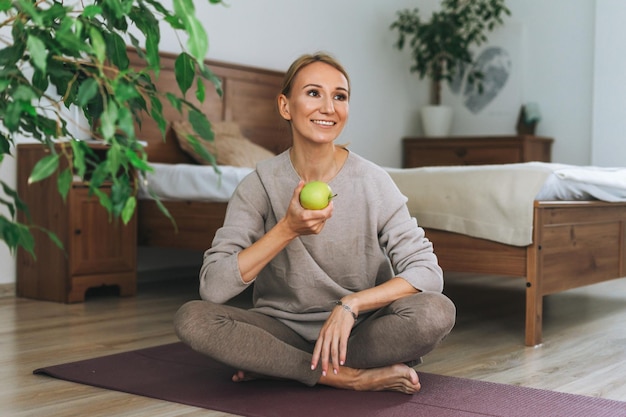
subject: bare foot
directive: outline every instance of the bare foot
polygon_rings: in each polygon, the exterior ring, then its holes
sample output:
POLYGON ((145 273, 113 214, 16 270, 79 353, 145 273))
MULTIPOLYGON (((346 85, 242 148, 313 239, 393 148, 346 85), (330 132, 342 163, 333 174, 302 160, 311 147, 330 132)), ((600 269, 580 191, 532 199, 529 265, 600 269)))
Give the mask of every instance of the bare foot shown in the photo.
POLYGON ((242 382, 255 380, 260 379, 277 380, 281 380, 281 378, 269 376, 261 374, 239 370, 231 377, 233 382, 242 382))
POLYGON ((395 391, 408 394, 412 394, 419 391, 421 387, 417 373, 414 369, 402 364, 397 364, 386 367, 366 369, 357 369, 345 367, 340 367, 337 375, 331 372, 320 378, 319 383, 337 388, 348 389, 359 391, 395 391))
POLYGON ((255 375, 256 374, 246 372, 241 370, 240 370, 233 374, 232 378, 231 378, 233 382, 241 382, 259 379, 259 376, 255 375))

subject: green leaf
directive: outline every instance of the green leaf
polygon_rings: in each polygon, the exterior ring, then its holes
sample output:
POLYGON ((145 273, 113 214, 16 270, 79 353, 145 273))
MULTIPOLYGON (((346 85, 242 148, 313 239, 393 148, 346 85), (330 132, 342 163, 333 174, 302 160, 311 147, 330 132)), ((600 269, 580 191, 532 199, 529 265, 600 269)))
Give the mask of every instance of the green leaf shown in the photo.
POLYGON ((86 51, 89 49, 85 39, 81 38, 74 30, 74 26, 71 19, 66 19, 61 21, 61 25, 55 30, 55 38, 58 44, 62 46, 64 51, 68 53, 72 52, 72 56, 78 56, 82 51, 86 51))
POLYGON ((159 128, 164 139, 166 133, 167 125, 167 120, 164 118, 162 110, 163 109, 162 104, 160 100, 157 96, 150 97, 151 103, 151 114, 152 118, 156 121, 159 128))
POLYGON ((137 203, 136 199, 134 196, 130 196, 126 201, 126 202, 122 211, 121 216, 124 223, 124 224, 128 224, 128 223, 132 218, 134 214, 137 203))
POLYGON ((203 159, 211 163, 216 168, 216 160, 214 156, 210 153, 209 153, 205 147, 201 145, 196 137, 192 135, 187 135, 185 138, 192 147, 196 153, 200 155, 203 159))
POLYGON ((123 160, 119 145, 115 144, 109 148, 106 154, 107 160, 108 161, 107 168, 109 174, 112 177, 116 176, 120 167, 123 163, 123 160))
POLYGON ((197 99, 200 103, 204 102, 206 95, 205 88, 204 84, 200 78, 198 78, 197 81, 196 97, 197 99))
POLYGON ((214 139, 214 135, 211 128, 211 125, 207 118, 205 114, 195 110, 191 110, 188 117, 189 121, 194 129, 194 131, 200 135, 204 140, 212 141, 214 139))
POLYGON ((104 192, 98 187, 92 188, 90 186, 90 190, 97 196, 102 207, 104 207, 110 214, 112 211, 112 205, 111 200, 108 195, 104 192))
POLYGON ((122 103, 127 102, 133 99, 140 97, 140 93, 137 91, 137 87, 134 83, 126 82, 122 80, 115 86, 115 97, 118 102, 122 103))
POLYGON ((43 26, 43 21, 42 17, 37 9, 34 5, 35 3, 31 1, 27 0, 16 0, 19 7, 25 14, 29 16, 36 25, 40 27, 43 26))
POLYGON ((84 146, 87 146, 81 141, 74 140, 70 142, 72 148, 73 162, 73 166, 76 173, 79 178, 84 179, 86 171, 85 152, 84 146))
POLYGON ((0 215, 0 236, 12 250, 20 246, 34 256, 34 239, 27 226, 17 222, 13 222, 0 215))
POLYGON ((12 4, 12 1, 10 0, 0 0, 0 11, 7 11, 11 8, 12 4))
POLYGON ((93 25, 89 31, 89 35, 94 53, 99 61, 102 63, 106 60, 106 44, 102 35, 93 25))
POLYGON ((58 169, 59 165, 59 154, 53 154, 44 157, 36 163, 30 176, 27 183, 31 184, 40 181, 50 176, 58 169))
POLYGON ((42 92, 47 90, 49 84, 47 74, 40 70, 36 68, 33 74, 32 81, 31 81, 34 88, 42 92))
POLYGON ((110 99, 106 107, 101 116, 101 127, 100 125, 101 132, 105 140, 111 140, 116 130, 116 124, 118 116, 118 109, 117 105, 113 99, 110 99))
POLYGON ((135 126, 132 114, 128 108, 124 107, 120 107, 118 111, 118 121, 117 125, 118 129, 124 132, 130 138, 135 138, 135 126))
POLYGON ((181 53, 175 61, 175 74, 176 80, 181 91, 184 96, 192 84, 195 76, 195 61, 189 54, 185 53, 181 53))
POLYGON ((121 71, 128 69, 129 65, 129 59, 126 50, 126 45, 123 39, 116 33, 105 32, 103 34, 105 39, 107 52, 107 56, 115 66, 117 66, 121 71))
POLYGON ((12 143, 9 139, 0 132, 0 155, 9 154, 10 154, 11 147, 11 143, 12 143))
POLYGON ((87 5, 83 10, 82 15, 87 18, 93 18, 97 16, 102 13, 102 8, 98 5, 87 5))
POLYGON ((126 149, 126 155, 131 165, 137 169, 142 172, 153 171, 153 168, 149 165, 147 160, 139 157, 136 152, 130 149, 126 149))
POLYGON ((81 83, 78 89, 77 100, 77 104, 81 107, 85 106, 97 95, 99 86, 97 81, 93 78, 89 78, 81 83))
MULTIPOLYGON (((4 182, 0 180, 0 185, 1 185, 5 194, 13 198, 15 207, 19 210, 25 213, 25 214, 30 221, 30 215, 29 210, 27 206, 19 196, 17 192, 10 187, 4 182)), ((14 215, 14 213, 11 214, 14 215)))
POLYGON ((57 179, 57 188, 64 202, 65 202, 72 183, 73 178, 73 174, 70 168, 65 168, 67 169, 62 170, 59 175, 57 179))
POLYGON ((55 233, 43 228, 38 228, 38 230, 40 230, 46 234, 49 238, 59 249, 64 250, 64 246, 62 242, 55 233))
POLYGON ((159 209, 171 222, 175 230, 175 233, 178 233, 178 228, 174 218, 173 217, 169 211, 161 201, 159 197, 151 190, 149 190, 149 193, 159 209))
POLYGON ((176 14, 181 20, 189 36, 187 42, 187 46, 191 55, 196 58, 197 61, 202 61, 205 59, 208 49, 208 39, 202 23, 197 19, 195 9, 192 0, 174 0, 174 9, 176 14))
POLYGON ((48 52, 43 41, 37 37, 30 35, 27 40, 27 48, 30 53, 34 66, 41 71, 45 73, 46 71, 46 66, 47 62, 48 52))
POLYGON ((166 92, 166 97, 171 105, 179 112, 182 112, 182 100, 172 93, 166 92))
POLYGON ((221 97, 223 96, 222 81, 219 77, 214 74, 205 64, 200 66, 200 72, 202 76, 213 84, 219 96, 221 97))
POLYGON ((29 85, 20 84, 12 95, 12 98, 17 101, 29 102, 38 98, 38 96, 29 85))

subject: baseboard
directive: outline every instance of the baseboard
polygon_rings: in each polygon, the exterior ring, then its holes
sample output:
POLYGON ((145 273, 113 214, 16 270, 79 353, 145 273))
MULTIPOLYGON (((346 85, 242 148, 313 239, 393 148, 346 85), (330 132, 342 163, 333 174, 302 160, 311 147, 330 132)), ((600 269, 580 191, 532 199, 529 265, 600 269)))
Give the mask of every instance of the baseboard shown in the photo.
POLYGON ((9 297, 15 297, 15 284, 13 283, 6 283, 4 284, 0 284, 0 298, 9 297))
MULTIPOLYGON (((177 267, 153 270, 139 271, 137 277, 139 283, 148 283, 172 280, 198 277, 199 271, 199 267, 191 266, 186 267, 177 267)), ((16 293, 16 288, 15 283, 7 283, 3 284, 0 284, 0 298, 9 297, 15 297, 16 293)))

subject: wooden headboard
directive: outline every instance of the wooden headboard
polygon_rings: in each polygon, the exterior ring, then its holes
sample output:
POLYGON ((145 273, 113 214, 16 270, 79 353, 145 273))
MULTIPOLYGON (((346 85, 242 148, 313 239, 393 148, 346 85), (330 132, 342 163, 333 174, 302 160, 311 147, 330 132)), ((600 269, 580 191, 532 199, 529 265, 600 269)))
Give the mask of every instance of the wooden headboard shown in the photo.
MULTIPOLYGON (((206 64, 222 81, 223 97, 219 97, 212 85, 206 83, 206 98, 203 104, 198 103, 193 94, 189 91, 186 98, 201 108, 210 121, 233 121, 238 123, 245 137, 277 154, 285 150, 291 145, 291 136, 288 124, 278 114, 276 99, 280 91, 284 73, 277 71, 207 60, 206 64)), ((188 155, 181 150, 170 128, 164 142, 155 120, 145 116, 137 133, 138 138, 148 143, 146 150, 149 162, 176 163, 195 163, 188 155)), ((180 95, 175 78, 174 65, 177 55, 161 52, 161 71, 158 78, 153 80, 159 91, 176 93, 180 95)), ((163 116, 170 123, 184 118, 163 99, 163 116)), ((133 49, 129 47, 128 52, 131 65, 135 68, 143 68, 145 64, 133 49)))

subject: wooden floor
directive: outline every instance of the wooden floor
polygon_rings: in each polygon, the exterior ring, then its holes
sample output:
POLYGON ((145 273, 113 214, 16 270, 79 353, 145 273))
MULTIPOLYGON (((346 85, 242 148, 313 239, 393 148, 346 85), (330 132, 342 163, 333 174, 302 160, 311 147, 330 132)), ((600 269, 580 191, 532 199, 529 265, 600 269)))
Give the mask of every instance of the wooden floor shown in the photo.
MULTIPOLYGON (((424 358, 425 362, 418 370, 430 372, 626 401, 626 278, 547 297, 545 307, 544 344, 533 348, 524 346, 524 288, 522 279, 455 275, 446 278, 446 293, 457 303, 458 319, 455 329, 439 348, 424 358)), ((85 303, 68 305, 7 297, 0 298, 0 416, 227 416, 227 414, 90 387, 31 374, 37 368, 177 341, 173 333, 171 320, 175 310, 184 302, 197 297, 196 279, 140 286, 138 297, 122 298, 106 292, 90 295, 85 303)))

